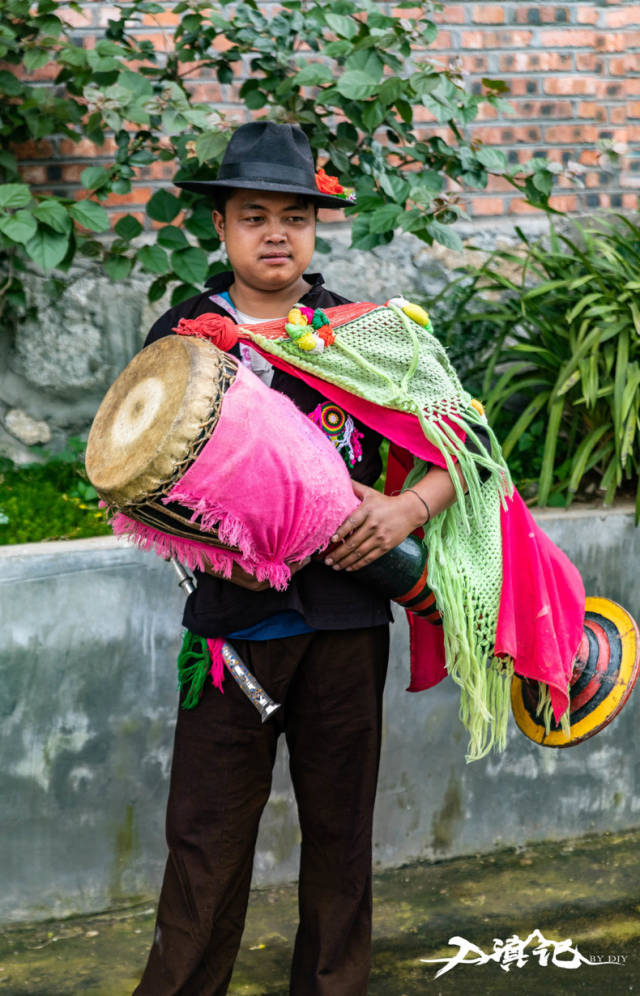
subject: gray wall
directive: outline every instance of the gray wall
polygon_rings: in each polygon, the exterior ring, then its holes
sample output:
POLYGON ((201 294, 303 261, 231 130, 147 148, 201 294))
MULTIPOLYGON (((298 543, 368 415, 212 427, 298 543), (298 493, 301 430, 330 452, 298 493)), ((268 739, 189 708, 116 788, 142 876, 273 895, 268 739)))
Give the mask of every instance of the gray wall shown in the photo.
MULTIPOLYGON (((3 637, 0 652, 0 881, 0 922, 98 910, 156 891, 164 862, 163 819, 175 708, 175 659, 179 644, 181 595, 169 565, 108 539, 0 548, 0 615, 3 637)), ((640 719, 640 694, 637 690, 621 715, 599 736, 572 749, 557 751, 536 747, 512 725, 506 753, 465 765, 466 734, 457 718, 457 691, 449 680, 426 692, 407 695, 408 662, 406 625, 400 618, 393 628, 392 663, 386 696, 385 733, 375 832, 375 860, 382 867, 418 858, 442 858, 537 840, 624 829, 640 825, 640 782, 634 735, 640 719)), ((582 570, 588 593, 612 596, 640 618, 640 535, 629 513, 542 513, 543 526, 582 570)), ((296 876, 298 831, 283 751, 279 756, 272 798, 263 820, 256 861, 256 883, 277 882, 296 876)))

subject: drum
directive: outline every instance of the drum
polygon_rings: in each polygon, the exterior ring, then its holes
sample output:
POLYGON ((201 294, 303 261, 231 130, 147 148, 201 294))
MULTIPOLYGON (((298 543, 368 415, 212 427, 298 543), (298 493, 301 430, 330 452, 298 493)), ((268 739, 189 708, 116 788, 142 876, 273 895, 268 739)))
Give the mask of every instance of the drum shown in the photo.
POLYGON ((515 675, 511 686, 512 709, 517 725, 528 738, 543 746, 560 748, 573 746, 591 737, 609 725, 626 703, 637 679, 640 668, 640 636, 636 622, 626 610, 610 599, 590 597, 586 599, 584 634, 571 677, 569 712, 570 731, 568 736, 553 721, 548 732, 542 715, 538 713, 538 683, 515 675))
MULTIPOLYGON (((229 577, 234 562, 278 588, 284 588, 290 577, 289 561, 301 560, 325 548, 330 537, 358 503, 343 459, 321 430, 286 397, 268 388, 243 365, 205 340, 190 336, 168 336, 147 347, 132 360, 109 390, 96 415, 87 443, 86 470, 92 484, 113 515, 114 531, 131 536, 142 547, 202 569, 208 563, 229 577)), ((358 572, 358 578, 438 625, 441 621, 427 579, 427 556, 423 544, 413 537, 358 572)))

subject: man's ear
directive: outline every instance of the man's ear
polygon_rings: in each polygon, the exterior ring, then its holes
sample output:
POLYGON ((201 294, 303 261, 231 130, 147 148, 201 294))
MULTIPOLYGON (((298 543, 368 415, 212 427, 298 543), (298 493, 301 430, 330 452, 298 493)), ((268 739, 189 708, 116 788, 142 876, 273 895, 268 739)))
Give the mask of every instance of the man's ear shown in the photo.
POLYGON ((217 234, 222 243, 224 240, 224 216, 218 209, 214 209, 212 213, 212 221, 217 234))

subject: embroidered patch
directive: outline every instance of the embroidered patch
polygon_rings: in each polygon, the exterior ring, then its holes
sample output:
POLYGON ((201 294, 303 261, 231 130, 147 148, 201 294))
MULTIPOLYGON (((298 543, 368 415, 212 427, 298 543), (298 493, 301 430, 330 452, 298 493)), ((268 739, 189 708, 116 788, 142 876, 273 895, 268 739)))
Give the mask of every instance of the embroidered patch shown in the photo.
POLYGON ((324 433, 331 441, 346 462, 348 466, 352 467, 362 460, 362 450, 361 441, 364 435, 356 429, 353 418, 332 402, 320 403, 308 416, 324 433))

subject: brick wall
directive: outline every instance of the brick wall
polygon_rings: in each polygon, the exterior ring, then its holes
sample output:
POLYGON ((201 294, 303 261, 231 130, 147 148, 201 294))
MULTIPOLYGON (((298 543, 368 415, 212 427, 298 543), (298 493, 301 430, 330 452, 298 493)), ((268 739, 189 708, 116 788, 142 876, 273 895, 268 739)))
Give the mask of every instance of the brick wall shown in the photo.
MULTIPOLYGON (((562 210, 587 214, 599 208, 637 210, 640 185, 640 2, 603 0, 552 2, 507 1, 502 3, 450 2, 437 17, 441 30, 428 56, 441 65, 454 62, 462 67, 468 88, 479 92, 483 75, 507 81, 514 113, 508 117, 485 105, 478 119, 469 128, 469 136, 505 150, 512 163, 540 154, 567 165, 579 163, 585 188, 579 191, 562 177, 553 204, 562 210), (617 164, 601 151, 600 143, 610 143, 621 156, 617 164)), ((73 195, 78 193, 79 175, 88 163, 107 161, 109 146, 96 150, 88 144, 60 140, 37 148, 30 144, 21 150, 24 178, 35 186, 73 195)), ((486 191, 469 193, 467 202, 474 217, 517 215, 531 210, 507 182, 495 177, 486 191)), ((108 202, 116 215, 130 211, 144 221, 143 206, 153 189, 166 184, 175 171, 171 164, 158 163, 141 171, 131 193, 111 197, 108 202)), ((117 9, 104 3, 84 0, 80 12, 66 8, 66 17, 83 44, 89 47, 117 9)), ((195 99, 217 105, 233 120, 246 121, 246 111, 236 103, 238 82, 223 86, 211 78, 195 75, 192 84, 195 99)), ((146 16, 140 31, 160 49, 170 49, 173 18, 170 13, 146 16)), ((55 78, 56 67, 50 64, 31 75, 43 84, 55 78)), ((431 122, 427 108, 422 108, 420 128, 447 133, 431 122)))

